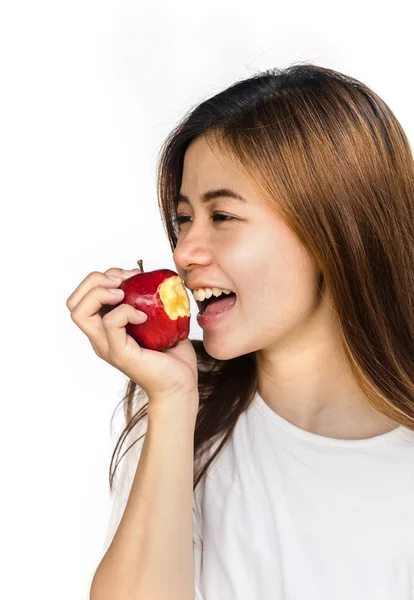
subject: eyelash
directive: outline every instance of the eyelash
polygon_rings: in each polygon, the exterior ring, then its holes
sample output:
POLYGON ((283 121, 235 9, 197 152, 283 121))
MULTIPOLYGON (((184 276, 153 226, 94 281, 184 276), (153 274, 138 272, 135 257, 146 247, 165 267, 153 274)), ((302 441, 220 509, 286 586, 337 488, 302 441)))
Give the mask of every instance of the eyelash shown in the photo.
MULTIPOLYGON (((235 218, 231 216, 218 213, 215 213, 210 217, 213 221, 215 217, 223 217, 223 220, 218 221, 220 222, 224 222, 230 220, 235 219, 235 218)), ((178 225, 183 224, 181 223, 188 222, 184 220, 191 218, 187 216, 178 216, 174 218, 174 221, 177 226, 178 225)))

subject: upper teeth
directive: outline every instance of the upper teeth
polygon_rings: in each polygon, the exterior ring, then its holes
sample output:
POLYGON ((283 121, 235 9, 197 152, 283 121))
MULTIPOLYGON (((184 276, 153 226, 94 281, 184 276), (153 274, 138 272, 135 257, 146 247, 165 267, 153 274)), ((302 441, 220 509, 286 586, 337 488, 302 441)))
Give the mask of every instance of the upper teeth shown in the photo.
POLYGON ((230 290, 223 289, 212 287, 214 288, 201 288, 193 290, 193 295, 196 301, 203 301, 210 298, 213 295, 217 297, 223 293, 227 295, 233 292, 230 290))

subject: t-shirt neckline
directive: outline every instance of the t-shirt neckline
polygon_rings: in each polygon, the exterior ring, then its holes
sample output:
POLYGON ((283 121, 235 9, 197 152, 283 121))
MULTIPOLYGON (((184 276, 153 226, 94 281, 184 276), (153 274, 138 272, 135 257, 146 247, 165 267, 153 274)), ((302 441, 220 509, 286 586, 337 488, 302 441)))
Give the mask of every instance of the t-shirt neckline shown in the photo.
POLYGON ((342 439, 323 436, 312 432, 307 431, 295 425, 278 414, 266 403, 258 391, 257 392, 251 406, 257 409, 263 417, 272 422, 277 426, 293 436, 314 444, 353 449, 381 444, 390 439, 397 438, 399 433, 406 429, 401 425, 388 432, 372 437, 361 439, 342 439))

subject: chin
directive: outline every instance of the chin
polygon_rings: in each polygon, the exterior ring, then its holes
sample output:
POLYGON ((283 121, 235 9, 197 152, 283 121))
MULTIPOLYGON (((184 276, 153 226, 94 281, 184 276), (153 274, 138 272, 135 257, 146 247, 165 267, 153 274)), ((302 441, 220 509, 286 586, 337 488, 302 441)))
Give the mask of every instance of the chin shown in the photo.
POLYGON ((208 355, 215 359, 224 361, 233 359, 243 355, 247 352, 241 350, 229 347, 223 347, 222 342, 221 344, 209 343, 204 339, 203 341, 204 347, 208 355))

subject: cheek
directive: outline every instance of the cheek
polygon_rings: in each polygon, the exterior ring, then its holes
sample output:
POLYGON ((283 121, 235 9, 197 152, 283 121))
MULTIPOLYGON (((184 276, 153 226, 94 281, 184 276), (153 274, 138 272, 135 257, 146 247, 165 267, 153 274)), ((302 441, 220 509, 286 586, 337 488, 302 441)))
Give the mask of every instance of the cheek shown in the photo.
POLYGON ((248 304, 257 300, 257 298, 271 294, 280 287, 280 283, 284 278, 284 271, 287 267, 283 264, 284 260, 279 258, 276 249, 265 244, 246 244, 238 246, 237 252, 232 253, 232 264, 227 271, 231 276, 237 291, 239 292, 241 302, 248 304))
POLYGON ((286 233, 279 235, 276 241, 274 232, 272 232, 272 240, 265 236, 253 246, 247 245, 241 248, 231 271, 234 275, 234 283, 240 282, 239 288, 241 304, 249 305, 260 300, 271 307, 275 305, 283 306, 287 309, 291 306, 306 303, 313 297, 314 289, 318 279, 318 270, 314 262, 292 234, 286 233))

